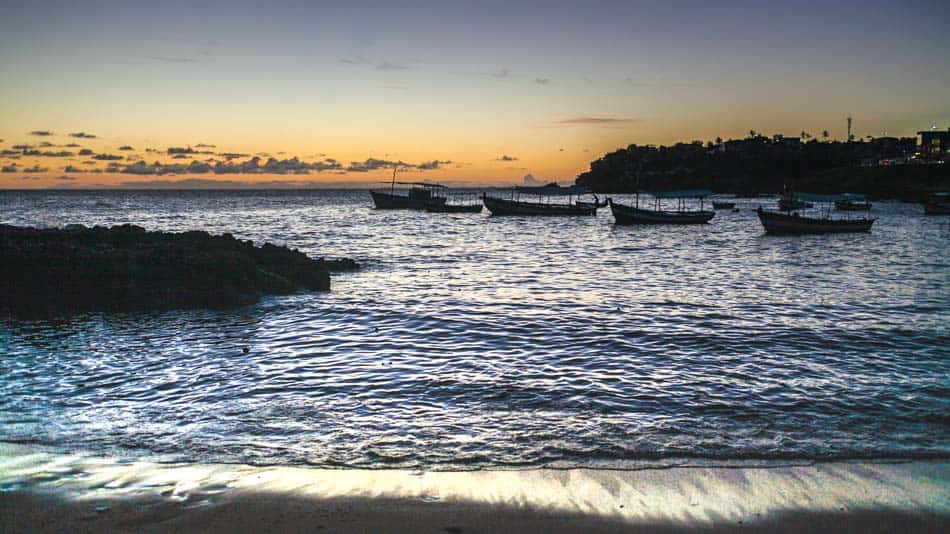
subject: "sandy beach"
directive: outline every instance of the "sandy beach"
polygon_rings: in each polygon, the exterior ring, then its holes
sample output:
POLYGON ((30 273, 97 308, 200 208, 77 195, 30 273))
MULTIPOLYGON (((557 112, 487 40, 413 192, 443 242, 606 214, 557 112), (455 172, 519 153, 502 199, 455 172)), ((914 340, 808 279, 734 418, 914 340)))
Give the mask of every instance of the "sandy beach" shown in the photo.
POLYGON ((633 470, 555 469, 454 472, 433 472, 394 470, 345 470, 227 465, 160 464, 118 461, 84 456, 61 456, 25 447, 3 446, 0 458, 0 529, 4 532, 318 532, 709 532, 945 532, 950 526, 948 462, 858 463, 684 467, 633 470))

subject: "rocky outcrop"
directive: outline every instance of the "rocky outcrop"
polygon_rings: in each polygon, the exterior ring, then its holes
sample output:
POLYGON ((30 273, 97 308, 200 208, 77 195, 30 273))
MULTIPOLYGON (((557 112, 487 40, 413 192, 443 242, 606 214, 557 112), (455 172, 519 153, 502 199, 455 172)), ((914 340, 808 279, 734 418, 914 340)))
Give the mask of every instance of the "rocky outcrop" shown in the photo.
POLYGON ((301 290, 321 291, 330 289, 330 272, 357 269, 356 261, 312 259, 298 251, 269 244, 258 247, 251 242, 239 240, 228 234, 217 236, 201 231, 177 233, 151 232, 134 225, 89 228, 73 224, 63 229, 39 229, 0 225, 0 311, 16 315, 26 315, 95 310, 101 311, 152 310, 188 308, 219 308, 254 303, 261 295, 291 293, 301 290))

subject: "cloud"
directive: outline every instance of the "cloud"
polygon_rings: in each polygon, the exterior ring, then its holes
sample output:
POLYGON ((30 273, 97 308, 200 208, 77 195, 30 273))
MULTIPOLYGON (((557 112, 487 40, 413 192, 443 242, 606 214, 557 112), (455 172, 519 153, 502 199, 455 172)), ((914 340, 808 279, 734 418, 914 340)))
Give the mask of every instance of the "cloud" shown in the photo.
POLYGON ((48 171, 48 168, 38 166, 38 164, 31 167, 19 169, 16 164, 13 164, 0 168, 0 172, 7 173, 17 172, 32 173, 42 173, 48 171))
POLYGON ((194 146, 197 148, 216 148, 216 145, 212 144, 209 144, 199 143, 194 146))
POLYGON ((39 144, 40 147, 53 147, 56 146, 52 143, 45 141, 39 144))
POLYGON ((132 146, 128 145, 119 146, 117 150, 124 151, 131 151, 135 149, 132 146))
POLYGON ((231 153, 227 152, 229 153, 219 153, 218 155, 222 157, 227 160, 231 160, 241 158, 249 157, 249 155, 247 154, 235 153, 231 153))
POLYGON ((77 148, 82 146, 76 143, 69 143, 65 145, 62 146, 69 148, 77 148))
POLYGON ((54 152, 52 151, 45 151, 41 152, 38 150, 25 150, 21 153, 26 156, 41 157, 71 157, 75 155, 73 152, 65 151, 54 152))
POLYGON ((148 59, 168 63, 182 64, 187 63, 194 63, 198 61, 194 58, 180 57, 155 56, 149 56, 148 59))
POLYGON ((533 175, 529 173, 524 176, 523 179, 524 184, 528 185, 532 185, 540 183, 541 182, 537 181, 533 175))
POLYGON ((349 172, 366 172, 386 168, 391 168, 397 165, 403 166, 407 165, 403 162, 397 162, 372 158, 368 158, 362 162, 351 161, 349 165, 345 170, 349 172))
POLYGON ((171 158, 174 159, 190 159, 192 156, 188 154, 176 154, 171 158))
POLYGON ((74 133, 69 133, 69 137, 88 139, 94 139, 98 136, 91 134, 84 132, 76 132, 74 133))
POLYGON ((505 162, 509 162, 518 161, 518 158, 516 157, 511 156, 507 155, 502 155, 502 156, 496 159, 495 161, 505 162))
POLYGON ((567 119, 559 120, 554 122, 555 125, 567 126, 584 125, 613 125, 632 122, 636 122, 632 119, 607 117, 576 117, 567 119))
POLYGON ((382 61, 375 66, 375 70, 388 71, 395 71, 408 70, 412 67, 400 64, 392 63, 388 61, 382 61))
POLYGON ((78 155, 83 156, 89 156, 94 155, 94 151, 90 149, 81 149, 78 153, 78 155))
POLYGON ((170 147, 166 150, 168 154, 193 154, 196 152, 193 148, 189 147, 186 148, 182 147, 170 147))
POLYGON ((162 180, 128 181, 117 184, 122 188, 161 189, 198 189, 221 188, 239 188, 247 186, 247 182, 226 180, 202 179, 196 178, 190 178, 178 180, 162 180))
POLYGON ((13 145, 12 148, 16 150, 28 150, 33 149, 36 147, 34 145, 20 144, 16 145, 13 145))
POLYGON ((56 180, 67 181, 73 181, 77 178, 66 175, 62 175, 60 176, 55 178, 56 180))
POLYGON ((363 56, 350 56, 352 57, 341 58, 338 62, 345 65, 356 66, 371 67, 375 70, 384 71, 394 71, 411 70, 410 66, 385 60, 377 61, 372 60, 363 56))
POLYGON ((433 161, 423 162, 415 166, 420 170, 434 170, 440 168, 441 165, 447 165, 453 163, 449 160, 442 161, 438 160, 431 160, 433 161))
POLYGON ((401 161, 394 161, 375 158, 368 158, 362 162, 353 161, 344 169, 348 172, 356 172, 360 173, 373 171, 396 166, 412 169, 423 170, 421 171, 438 169, 443 165, 451 164, 452 162, 448 160, 435 160, 427 161, 417 164, 413 164, 401 161))
POLYGON ((340 63, 348 65, 366 65, 370 63, 368 59, 362 56, 352 56, 354 57, 342 58, 339 61, 340 63))
POLYGON ((67 173, 78 173, 87 172, 83 169, 79 168, 72 165, 67 165, 67 166, 63 168, 63 171, 67 173))
POLYGON ((497 71, 490 73, 490 77, 491 76, 496 79, 508 79, 511 73, 508 68, 502 68, 497 71))
POLYGON ((50 131, 42 130, 34 130, 29 133, 30 135, 37 136, 50 136, 54 135, 54 133, 50 131))
POLYGON ((535 78, 534 83, 542 85, 547 85, 552 81, 548 78, 535 78))
POLYGON ((93 156, 93 159, 103 161, 113 161, 122 160, 123 156, 108 154, 103 153, 101 154, 97 154, 93 156))
POLYGON ((126 166, 108 171, 140 175, 193 174, 307 174, 311 172, 318 172, 342 170, 342 165, 335 160, 329 158, 321 161, 311 162, 303 162, 297 158, 283 159, 269 158, 265 161, 258 157, 241 162, 230 161, 213 163, 209 162, 192 161, 188 164, 180 163, 162 163, 157 161, 149 164, 143 160, 126 166))

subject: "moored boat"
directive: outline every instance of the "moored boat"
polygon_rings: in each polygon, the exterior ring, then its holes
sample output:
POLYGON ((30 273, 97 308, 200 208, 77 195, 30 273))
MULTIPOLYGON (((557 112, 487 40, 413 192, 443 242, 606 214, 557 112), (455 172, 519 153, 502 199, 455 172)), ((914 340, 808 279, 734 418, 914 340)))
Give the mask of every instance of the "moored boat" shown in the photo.
POLYGON ((510 198, 506 199, 486 194, 481 195, 484 206, 494 215, 557 216, 583 216, 596 215, 598 204, 596 197, 594 203, 584 202, 572 202, 572 197, 591 193, 587 188, 574 186, 568 187, 560 187, 555 182, 545 186, 535 187, 516 186, 512 189, 510 198), (527 201, 521 200, 521 194, 528 195, 537 195, 537 201, 527 201), (550 197, 564 197, 568 197, 568 203, 550 201, 550 197))
POLYGON ((871 218, 849 219, 833 219, 829 217, 807 217, 797 213, 782 213, 763 210, 760 206, 756 212, 767 234, 788 235, 815 234, 844 233, 869 232, 875 220, 871 218))
POLYGON ((575 201, 575 205, 582 207, 588 207, 596 209, 608 206, 609 199, 607 199, 600 201, 597 195, 593 195, 594 199, 594 202, 579 201, 581 200, 575 201))
POLYGON ((427 205, 424 209, 428 212, 437 213, 480 213, 483 208, 483 204, 460 204, 439 203, 427 205))
POLYGON ((637 194, 634 206, 620 204, 608 199, 616 223, 621 225, 644 224, 671 224, 676 225, 703 224, 708 223, 715 215, 715 211, 703 210, 703 200, 712 192, 707 190, 687 190, 654 193, 654 209, 640 208, 639 193, 637 194), (660 203, 662 199, 674 199, 678 201, 676 210, 663 210, 660 203), (696 198, 700 199, 700 206, 698 210, 690 210, 686 209, 685 199, 696 198))
POLYGON ((497 198, 486 194, 482 197, 485 207, 494 215, 517 215, 560 216, 575 215, 587 216, 596 214, 596 208, 585 206, 579 206, 574 204, 529 202, 497 198))
POLYGON ((389 192, 371 190, 370 193, 376 209, 413 209, 422 210, 431 205, 435 206, 446 203, 446 197, 438 193, 445 187, 439 184, 424 182, 397 182, 395 179, 398 166, 393 168, 393 177, 390 183, 391 187, 389 192), (412 186, 406 194, 396 193, 395 184, 412 186))

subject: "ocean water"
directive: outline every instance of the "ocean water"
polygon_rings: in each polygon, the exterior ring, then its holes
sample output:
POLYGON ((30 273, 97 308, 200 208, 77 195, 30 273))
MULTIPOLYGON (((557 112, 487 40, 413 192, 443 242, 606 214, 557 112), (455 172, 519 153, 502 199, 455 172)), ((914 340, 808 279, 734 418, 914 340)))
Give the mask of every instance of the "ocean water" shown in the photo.
POLYGON ((359 272, 334 275, 332 292, 264 298, 259 304, 227 311, 186 311, 146 314, 88 314, 38 322, 0 318, 0 441, 162 461, 222 462, 387 468, 460 469, 517 466, 627 466, 655 463, 950 457, 950 228, 946 217, 924 217, 920 205, 877 202, 872 213, 879 219, 870 234, 793 237, 765 237, 753 210, 775 199, 739 200, 739 213, 720 212, 710 225, 695 227, 616 227, 608 210, 589 218, 511 218, 373 210, 366 191, 112 192, 9 192, 0 192, 0 223, 24 225, 134 223, 152 230, 204 230, 293 246, 313 256, 354 257, 364 265, 359 272))

